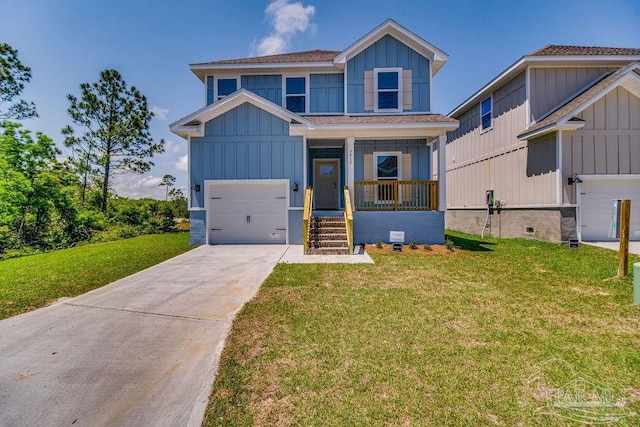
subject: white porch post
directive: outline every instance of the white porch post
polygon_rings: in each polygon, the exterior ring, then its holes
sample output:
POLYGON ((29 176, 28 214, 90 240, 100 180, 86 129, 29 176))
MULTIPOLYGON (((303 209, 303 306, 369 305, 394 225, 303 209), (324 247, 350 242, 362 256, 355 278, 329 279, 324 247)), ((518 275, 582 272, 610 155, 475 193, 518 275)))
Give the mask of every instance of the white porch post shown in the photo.
POLYGON ((445 134, 438 137, 438 189, 439 193, 438 210, 443 212, 446 211, 446 142, 447 138, 445 134))
POLYGON ((355 152, 354 154, 355 137, 351 136, 346 138, 345 156, 347 183, 349 189, 350 195, 352 202, 355 200, 354 195, 354 175, 355 177, 354 170, 355 152))

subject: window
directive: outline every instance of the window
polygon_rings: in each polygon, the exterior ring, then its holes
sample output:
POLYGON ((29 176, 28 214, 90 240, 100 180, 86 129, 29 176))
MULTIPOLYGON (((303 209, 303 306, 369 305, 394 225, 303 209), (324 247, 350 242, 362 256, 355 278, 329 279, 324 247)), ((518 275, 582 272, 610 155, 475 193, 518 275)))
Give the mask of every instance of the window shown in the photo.
MULTIPOLYGON (((374 154, 374 179, 380 181, 398 181, 402 176, 401 168, 402 162, 402 152, 379 152, 374 154)), ((381 202, 393 202, 395 198, 395 186, 390 182, 387 184, 383 184, 377 185, 376 197, 376 201, 381 202)))
POLYGON ((483 130, 488 129, 492 127, 492 97, 490 97, 481 102, 481 121, 483 130))
POLYGON ((390 68, 386 69, 374 69, 374 110, 379 111, 398 112, 402 110, 402 69, 398 68, 390 68))
POLYGON ((214 100, 214 80, 213 76, 207 76, 206 78, 207 98, 207 105, 213 104, 214 100))
POLYGON ((221 79, 217 79, 217 95, 216 100, 219 100, 235 92, 238 88, 238 82, 236 78, 223 78, 225 79, 219 78, 221 79))
POLYGON ((306 112, 306 77, 289 77, 285 79, 285 105, 288 110, 297 113, 302 113, 306 112))

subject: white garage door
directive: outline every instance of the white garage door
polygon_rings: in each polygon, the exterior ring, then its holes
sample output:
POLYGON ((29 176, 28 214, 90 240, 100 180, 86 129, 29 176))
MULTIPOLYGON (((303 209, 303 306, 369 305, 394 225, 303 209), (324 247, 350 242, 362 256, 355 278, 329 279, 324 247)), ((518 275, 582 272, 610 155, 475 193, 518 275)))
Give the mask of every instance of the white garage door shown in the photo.
POLYGON ((582 240, 591 241, 604 241, 618 240, 609 236, 612 222, 613 200, 620 199, 631 199, 630 240, 640 241, 640 176, 627 179, 591 179, 584 177, 580 187, 580 213, 582 240))
POLYGON ((208 184, 208 231, 210 244, 245 244, 266 243, 271 244, 286 243, 287 223, 287 205, 286 194, 288 187, 286 182, 222 181, 208 184))

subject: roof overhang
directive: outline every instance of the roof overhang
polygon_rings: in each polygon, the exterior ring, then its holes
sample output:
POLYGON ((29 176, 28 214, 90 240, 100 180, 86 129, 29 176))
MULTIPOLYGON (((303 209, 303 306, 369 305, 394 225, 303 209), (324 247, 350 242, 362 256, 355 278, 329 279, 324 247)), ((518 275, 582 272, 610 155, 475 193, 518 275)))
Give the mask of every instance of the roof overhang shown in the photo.
POLYGON ((522 57, 506 69, 496 77, 452 110, 448 115, 450 117, 456 117, 471 107, 487 97, 495 90, 525 70, 529 67, 538 67, 561 66, 565 67, 574 66, 599 65, 607 64, 613 66, 621 66, 633 62, 640 61, 640 56, 628 55, 610 55, 604 56, 582 55, 576 55, 570 56, 566 55, 550 56, 531 56, 527 55, 522 57))
MULTIPOLYGON (((576 116, 618 87, 622 87, 640 99, 640 63, 636 62, 631 64, 621 71, 618 77, 596 93, 593 93, 588 99, 576 106, 553 122, 545 126, 529 132, 526 131, 518 136, 518 140, 529 140, 557 130, 576 130, 584 127, 585 121, 576 116)), ((565 104, 569 106, 570 101, 565 104)))
POLYGON ((240 70, 244 74, 255 74, 267 72, 269 73, 280 72, 328 72, 345 69, 343 64, 336 64, 332 61, 326 61, 322 62, 261 63, 239 64, 191 64, 190 69, 200 80, 204 82, 206 76, 214 73, 219 74, 237 74, 240 70))
POLYGON ((232 94, 189 115, 175 122, 170 125, 170 131, 175 134, 187 139, 190 137, 200 137, 204 136, 204 124, 209 121, 245 103, 249 103, 282 119, 290 123, 300 123, 310 125, 312 123, 306 119, 243 88, 242 88, 232 94))
POLYGON ((290 124, 290 134, 293 136, 304 136, 308 138, 344 138, 349 136, 359 138, 382 138, 387 139, 410 138, 427 138, 445 135, 447 131, 452 131, 458 128, 459 124, 456 120, 455 122, 437 123, 421 123, 409 124, 405 123, 391 124, 387 123, 383 124, 325 124, 321 125, 315 124, 290 124))
POLYGON ((343 64, 385 36, 389 35, 397 39, 425 57, 431 60, 432 64, 432 76, 435 75, 448 59, 448 55, 444 52, 392 20, 388 19, 361 38, 336 56, 334 60, 335 64, 343 64))
POLYGON ((547 126, 537 129, 534 131, 518 135, 518 140, 522 141, 534 139, 556 131, 566 130, 573 131, 584 127, 585 125, 584 120, 572 117, 562 121, 563 122, 552 123, 547 126))

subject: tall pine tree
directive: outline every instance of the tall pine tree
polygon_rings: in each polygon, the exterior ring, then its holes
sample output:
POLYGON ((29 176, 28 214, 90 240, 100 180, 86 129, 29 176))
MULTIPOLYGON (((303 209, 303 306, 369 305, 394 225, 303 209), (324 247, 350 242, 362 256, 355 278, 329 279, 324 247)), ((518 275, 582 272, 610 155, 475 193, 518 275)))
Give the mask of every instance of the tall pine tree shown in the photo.
POLYGON ((149 159, 155 154, 164 152, 164 139, 155 144, 149 132, 149 123, 154 114, 148 110, 146 97, 133 86, 129 87, 117 70, 106 70, 101 72, 99 81, 91 84, 85 83, 81 84, 81 94, 79 100, 76 96, 67 95, 71 104, 68 110, 74 124, 83 130, 82 134, 76 136, 74 127, 66 126, 62 132, 65 137, 65 146, 72 148, 79 173, 83 176, 85 184, 89 173, 97 172, 102 183, 102 211, 107 212, 107 204, 112 175, 116 173, 143 173, 149 170, 153 164, 149 159))

